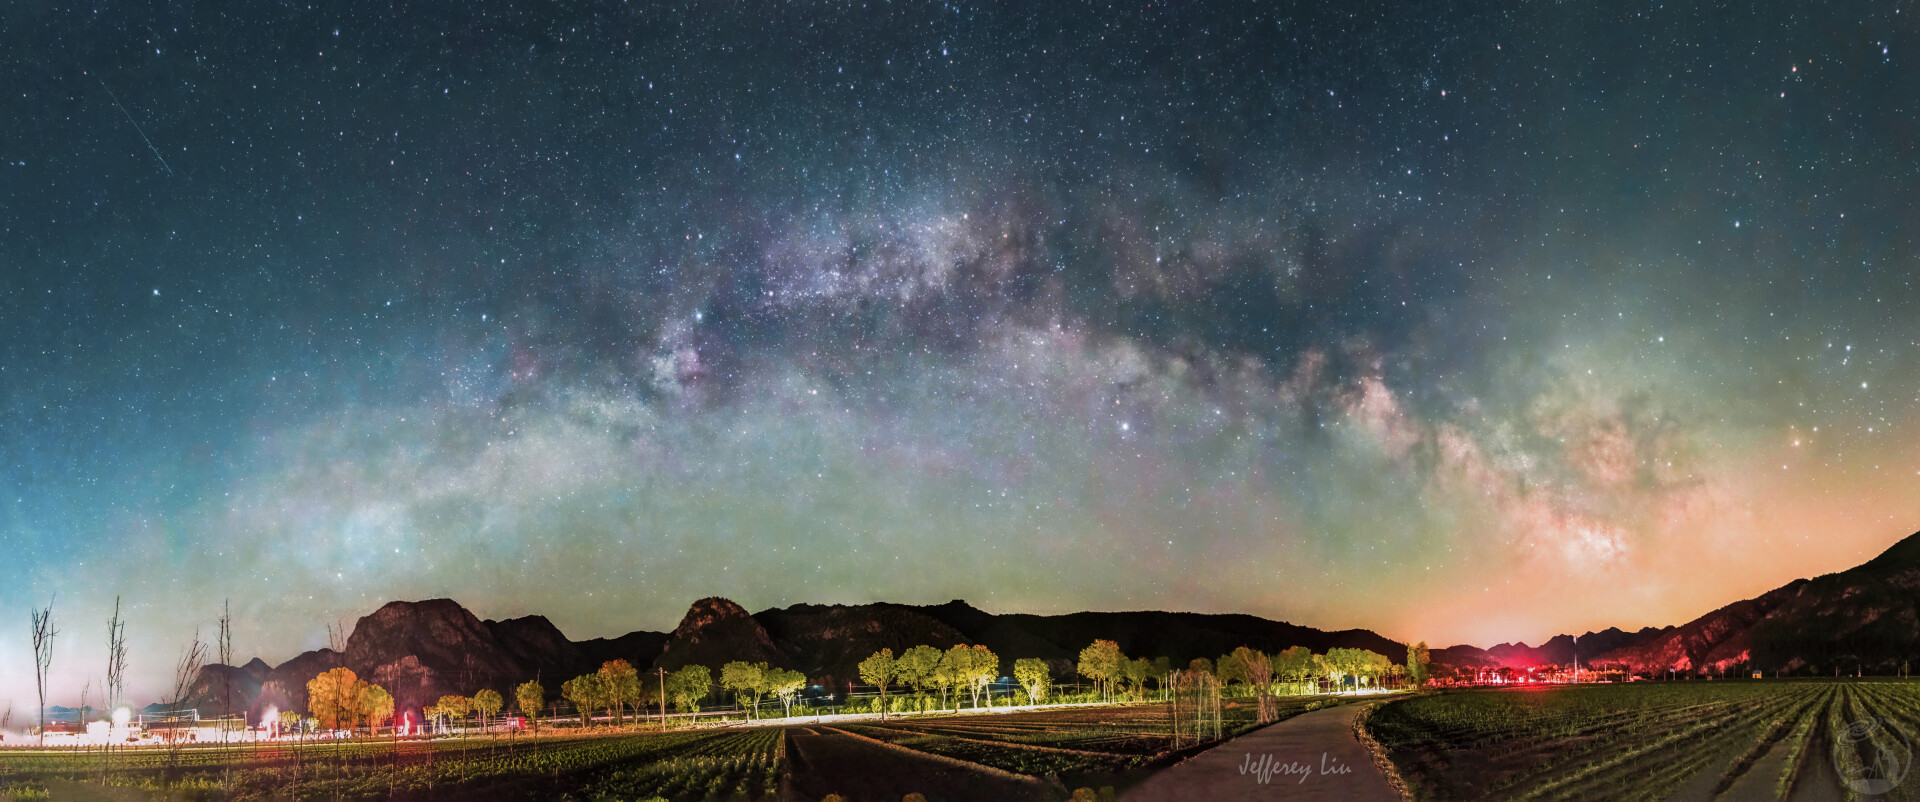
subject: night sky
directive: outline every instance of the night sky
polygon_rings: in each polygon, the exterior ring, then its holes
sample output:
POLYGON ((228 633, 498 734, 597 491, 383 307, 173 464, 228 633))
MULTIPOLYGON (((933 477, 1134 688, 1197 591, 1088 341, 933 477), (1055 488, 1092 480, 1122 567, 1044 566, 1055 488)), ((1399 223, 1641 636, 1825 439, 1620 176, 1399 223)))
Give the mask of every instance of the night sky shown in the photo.
POLYGON ((57 593, 56 688, 68 696, 104 670, 105 619, 116 593, 132 604, 130 692, 157 695, 182 644, 233 598, 238 656, 283 661, 387 600, 453 596, 485 618, 544 613, 575 639, 672 627, 694 598, 723 594, 754 610, 793 603, 969 601, 992 612, 1157 609, 1240 612, 1441 644, 1543 639, 1561 631, 1674 624, 1793 579, 1857 564, 1920 526, 1920 35, 1902 3, 1526 3, 1417 8, 1399 3, 495 3, 52 5, 11 5, 0 44, 0 554, 0 697, 32 704, 26 608, 57 593))

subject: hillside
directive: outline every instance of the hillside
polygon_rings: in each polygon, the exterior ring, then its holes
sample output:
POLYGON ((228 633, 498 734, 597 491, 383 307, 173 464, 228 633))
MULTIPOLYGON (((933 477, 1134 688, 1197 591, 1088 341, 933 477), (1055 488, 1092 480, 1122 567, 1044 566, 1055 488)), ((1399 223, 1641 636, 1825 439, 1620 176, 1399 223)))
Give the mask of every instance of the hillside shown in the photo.
POLYGON ((223 682, 233 677, 233 712, 246 711, 257 717, 268 705, 283 709, 306 709, 306 683, 322 672, 342 665, 392 693, 399 709, 417 709, 447 694, 469 695, 485 687, 507 693, 512 685, 539 677, 548 683, 551 697, 560 681, 591 670, 606 660, 620 658, 642 667, 653 665, 667 636, 662 633, 636 632, 617 638, 572 642, 543 616, 530 616, 502 621, 481 620, 453 600, 437 599, 416 602, 394 601, 355 622, 343 653, 324 649, 306 652, 270 670, 258 658, 241 670, 213 663, 202 669, 187 702, 207 715, 225 712, 223 682))
POLYGON ((344 651, 312 650, 270 669, 258 659, 239 669, 214 664, 204 668, 188 701, 205 715, 223 711, 225 698, 257 717, 269 704, 284 709, 305 709, 307 681, 320 672, 342 665, 393 693, 400 710, 416 709, 446 694, 471 694, 484 687, 507 693, 511 686, 539 676, 554 696, 561 681, 591 671, 607 659, 624 659, 643 670, 701 664, 714 669, 731 660, 761 661, 802 671, 816 684, 835 688, 856 679, 856 664, 883 647, 903 651, 920 643, 945 649, 960 643, 983 643, 1002 657, 1005 672, 1017 657, 1047 658, 1060 678, 1071 678, 1079 650, 1096 639, 1114 639, 1130 656, 1167 657, 1181 664, 1195 657, 1216 658, 1242 644, 1273 651, 1300 644, 1321 652, 1336 646, 1369 648, 1400 660, 1406 646, 1365 630, 1330 632, 1251 616, 1157 612, 1088 612, 1054 616, 987 613, 958 600, 934 607, 881 603, 825 606, 801 604, 749 614, 733 601, 716 597, 695 601, 673 633, 638 631, 617 638, 572 641, 543 616, 529 616, 501 621, 481 620, 451 599, 391 602, 355 622, 344 651))
POLYGON ((1459 645, 1432 650, 1434 662, 1457 667, 1506 666, 1517 668, 1527 668, 1545 665, 1569 665, 1577 655, 1582 664, 1591 662, 1595 657, 1650 640, 1675 629, 1647 627, 1633 633, 1611 627, 1597 632, 1591 631, 1577 637, 1565 634, 1559 635, 1536 647, 1521 643, 1502 643, 1484 649, 1469 645, 1459 645))
MULTIPOLYGON (((1906 537, 1861 566, 1811 579, 1799 579, 1751 599, 1735 601, 1681 625, 1627 632, 1612 629, 1580 636, 1578 649, 1582 664, 1598 668, 1619 668, 1636 674, 1711 673, 1758 670, 1791 674, 1891 673, 1920 659, 1920 533, 1906 537)), ((1435 661, 1462 667, 1567 665, 1573 654, 1571 636, 1561 635, 1538 647, 1504 643, 1484 650, 1470 645, 1434 650, 1435 661)))
POLYGON ((1657 636, 1598 656, 1595 660, 1650 674, 1666 671, 1758 669, 1803 674, 1864 673, 1890 673, 1920 658, 1920 532, 1899 541, 1871 561, 1847 570, 1810 579, 1796 580, 1753 599, 1734 602, 1657 636))
MULTIPOLYGON (((205 714, 221 711, 223 698, 256 714, 268 705, 304 709, 307 679, 342 664, 392 692, 402 709, 416 708, 446 694, 492 688, 505 692, 513 685, 539 676, 554 694, 560 682, 617 657, 645 670, 698 663, 715 669, 730 660, 761 661, 802 671, 816 684, 835 688, 855 679, 857 662, 883 647, 900 652, 915 645, 985 644, 1003 659, 1003 672, 1020 656, 1047 659, 1060 679, 1070 679, 1078 651, 1096 638, 1113 640, 1132 657, 1167 657, 1178 665, 1197 657, 1215 658, 1242 644, 1271 652, 1293 646, 1364 648, 1402 660, 1406 646, 1367 630, 1326 631, 1249 615, 1138 611, 1048 615, 988 613, 958 600, 939 605, 796 605, 750 613, 728 599, 713 597, 695 602, 672 633, 638 631, 615 638, 572 641, 541 615, 484 622, 450 599, 389 603, 355 623, 344 652, 312 650, 272 668, 258 658, 242 667, 206 666, 189 698, 205 714)), ((1920 543, 1918 532, 1854 569, 1791 583, 1752 599, 1737 601, 1679 626, 1560 635, 1538 646, 1508 642, 1484 649, 1462 645, 1433 650, 1434 662, 1455 667, 1566 665, 1578 654, 1581 664, 1651 674, 1759 669, 1792 673, 1893 672, 1920 655, 1920 543)))

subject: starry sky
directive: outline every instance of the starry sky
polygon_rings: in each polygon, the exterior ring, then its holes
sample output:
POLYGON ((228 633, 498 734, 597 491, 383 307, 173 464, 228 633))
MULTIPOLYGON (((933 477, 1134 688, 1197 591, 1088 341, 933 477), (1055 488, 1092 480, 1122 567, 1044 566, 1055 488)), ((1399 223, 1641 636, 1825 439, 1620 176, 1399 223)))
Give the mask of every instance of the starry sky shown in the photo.
POLYGON ((1915 11, 1899 2, 1773 3, 939 3, 855 2, 17 5, 0 35, 0 509, 1 697, 32 703, 26 608, 55 596, 57 691, 103 672, 105 619, 116 593, 130 604, 130 689, 157 695, 180 647, 233 599, 238 656, 283 661, 387 600, 453 596, 485 618, 544 613, 574 639, 672 627, 692 599, 721 594, 745 604, 969 601, 991 612, 1168 609, 1248 613, 1435 644, 1539 641, 1561 631, 1674 624, 1793 579, 1852 566, 1920 527, 1920 109, 1915 11))

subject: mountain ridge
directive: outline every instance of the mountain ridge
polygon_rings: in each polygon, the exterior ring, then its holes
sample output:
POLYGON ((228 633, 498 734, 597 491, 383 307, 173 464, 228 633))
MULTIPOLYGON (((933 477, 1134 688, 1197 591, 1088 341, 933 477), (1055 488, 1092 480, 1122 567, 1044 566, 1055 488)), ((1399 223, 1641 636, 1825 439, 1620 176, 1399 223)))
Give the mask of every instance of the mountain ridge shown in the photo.
POLYGON ((507 695, 514 684, 539 677, 553 699, 561 681, 591 671, 607 660, 624 659, 644 672, 698 663, 714 669, 732 660, 759 661, 803 671, 814 684, 834 688, 857 680, 857 663, 883 647, 899 653, 922 643, 944 649, 961 644, 985 644, 1001 657, 1003 673, 1017 657, 1045 658, 1058 677, 1072 677, 1079 650, 1097 638, 1115 640, 1130 656, 1166 656, 1182 664, 1195 657, 1215 658, 1243 644, 1271 651, 1300 644, 1321 652, 1337 646, 1368 648, 1401 660, 1407 646, 1364 629, 1329 631, 1249 615, 1154 611, 1082 612, 1061 615, 991 614, 960 600, 925 607, 884 602, 824 605, 803 603, 751 613, 724 597, 709 597, 694 602, 673 632, 636 631, 618 637, 571 641, 543 615, 484 621, 450 598, 389 602, 355 622, 343 651, 312 649, 271 668, 258 657, 239 669, 213 663, 202 668, 186 701, 206 714, 246 712, 257 717, 268 708, 306 709, 306 682, 323 671, 342 666, 393 693, 398 711, 416 710, 447 694, 470 694, 485 686, 507 695))
MULTIPOLYGON (((1818 673, 1822 670, 1890 673, 1911 662, 1920 662, 1920 531, 1899 540, 1869 560, 1854 567, 1809 578, 1799 578, 1754 597, 1730 602, 1682 624, 1627 632, 1613 628, 1580 636, 1579 658, 1584 666, 1650 676, 1669 673, 1716 673, 1745 670, 1792 674, 1818 673)), ((1571 635, 1558 635, 1540 647, 1503 643, 1483 650, 1466 644, 1433 650, 1435 661, 1462 667, 1503 666, 1518 668, 1569 664, 1574 654, 1571 635)))
MULTIPOLYGON (((1243 645, 1271 652, 1290 646, 1364 648, 1401 661, 1407 645, 1365 629, 1329 631, 1251 615, 1155 611, 1086 611, 1066 614, 988 613, 960 600, 921 606, 882 602, 823 605, 800 603, 753 613, 720 596, 695 601, 672 633, 637 631, 616 637, 573 641, 542 615, 483 621, 453 600, 392 601, 357 621, 343 651, 310 650, 272 668, 258 658, 239 668, 204 666, 188 700, 218 712, 229 696, 256 715, 267 705, 304 710, 307 679, 339 665, 389 689, 401 710, 416 709, 442 695, 492 687, 507 696, 512 684, 539 677, 554 697, 562 680, 591 671, 606 660, 623 659, 644 671, 745 660, 800 670, 815 684, 834 688, 857 680, 857 663, 880 648, 984 644, 1001 657, 1003 673, 1017 657, 1046 659, 1058 678, 1071 678, 1079 649, 1096 639, 1113 640, 1131 657, 1169 657, 1177 666, 1197 657, 1215 658, 1243 645)), ((1482 648, 1460 644, 1431 651, 1435 664, 1456 669, 1566 665, 1577 657, 1583 666, 1642 674, 1725 672, 1750 668, 1788 674, 1846 670, 1888 673, 1920 659, 1920 532, 1853 568, 1788 583, 1753 598, 1731 602, 1683 624, 1630 631, 1614 628, 1553 637, 1536 647, 1519 641, 1482 648)))

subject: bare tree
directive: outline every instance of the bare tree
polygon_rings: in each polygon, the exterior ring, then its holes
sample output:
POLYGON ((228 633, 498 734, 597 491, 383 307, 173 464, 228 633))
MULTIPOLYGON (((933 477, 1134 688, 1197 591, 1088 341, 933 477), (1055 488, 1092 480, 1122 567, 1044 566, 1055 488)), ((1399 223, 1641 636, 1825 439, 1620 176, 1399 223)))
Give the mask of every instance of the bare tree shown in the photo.
POLYGON ((223 667, 220 676, 222 685, 221 732, 221 748, 224 754, 223 787, 231 788, 231 754, 227 751, 228 732, 227 723, 232 711, 233 657, 232 649, 230 600, 223 600, 223 613, 218 622, 218 637, 217 641, 218 661, 223 667))
POLYGON ((43 609, 34 609, 30 611, 32 624, 32 643, 36 666, 36 686, 39 702, 39 743, 44 745, 46 683, 49 674, 53 641, 58 632, 52 625, 51 612, 54 598, 50 598, 49 605, 43 609))
POLYGON ((186 736, 180 730, 180 708, 192 691, 194 682, 205 663, 208 647, 200 638, 197 627, 189 644, 184 650, 176 665, 171 693, 168 698, 171 722, 166 737, 168 757, 165 776, 169 786, 175 776, 181 751, 186 743, 186 736))
POLYGON ((120 615, 121 599, 117 595, 113 615, 109 621, 109 638, 106 675, 107 686, 105 690, 107 703, 109 710, 118 706, 122 695, 126 661, 125 624, 120 615))
MULTIPOLYGON (((233 665, 231 626, 230 599, 223 603, 223 613, 218 622, 218 635, 217 646, 219 663, 231 669, 233 665)), ((223 706, 223 716, 231 711, 232 681, 231 672, 224 672, 225 678, 222 684, 223 706)))
MULTIPOLYGON (((117 709, 122 695, 126 660, 125 623, 120 617, 121 599, 117 595, 114 612, 109 621, 109 639, 107 655, 106 684, 104 691, 109 716, 117 709)), ((112 739, 110 736, 104 752, 102 783, 106 783, 106 775, 111 769, 112 739)))
POLYGON ((170 707, 177 709, 188 696, 192 689, 193 682, 198 676, 207 656, 207 645, 200 639, 198 629, 196 629, 188 646, 184 649, 176 667, 172 689, 168 702, 170 707))
POLYGON ((328 638, 328 648, 336 653, 344 654, 347 648, 348 632, 342 620, 338 625, 331 623, 327 624, 328 638))
POLYGON ((84 682, 79 705, 76 712, 76 724, 80 732, 85 733, 89 708, 88 701, 91 694, 91 677, 84 682))

